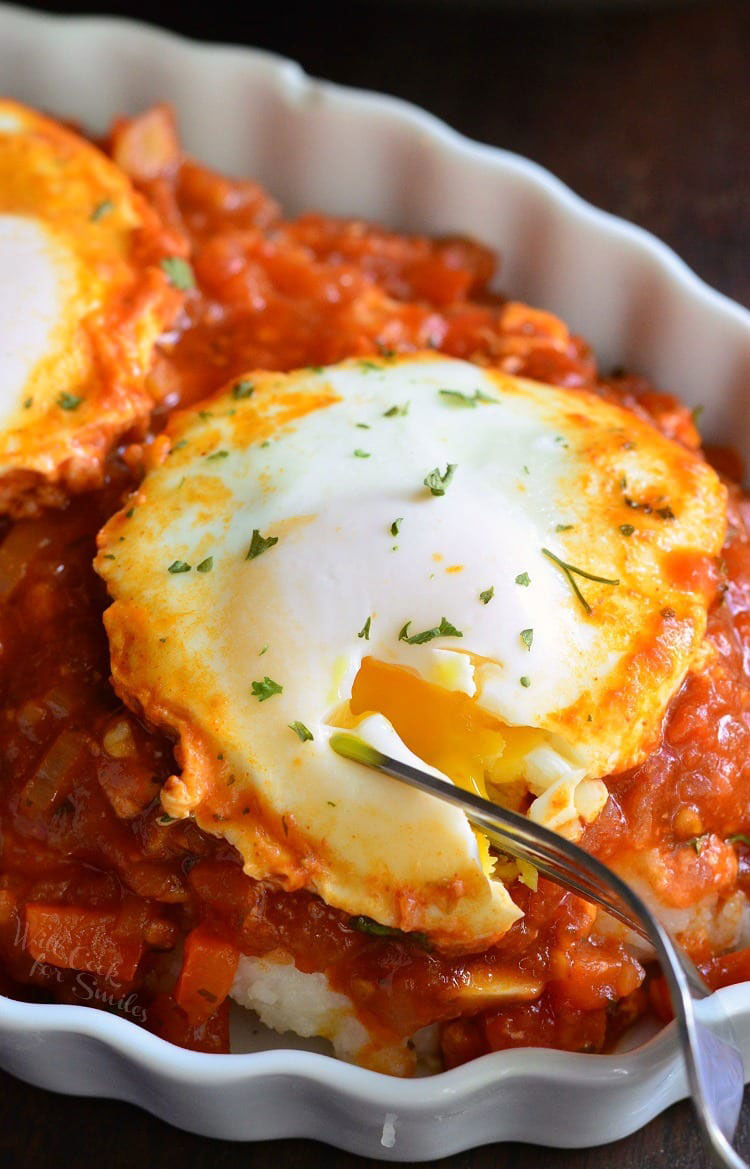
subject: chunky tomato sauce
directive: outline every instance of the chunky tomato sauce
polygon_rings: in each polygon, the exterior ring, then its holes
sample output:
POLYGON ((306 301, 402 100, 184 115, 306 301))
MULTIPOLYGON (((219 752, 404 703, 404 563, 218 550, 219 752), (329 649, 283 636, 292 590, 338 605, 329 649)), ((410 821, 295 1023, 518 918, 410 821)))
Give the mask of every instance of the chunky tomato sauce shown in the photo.
MULTIPOLYGON (((141 444, 123 448, 110 461, 106 487, 40 519, 5 525, 0 548, 0 989, 6 994, 96 1005, 117 1012, 179 1044, 207 1051, 228 1050, 228 993, 239 954, 260 955, 281 947, 303 971, 325 971, 332 986, 349 994, 368 1029, 385 1042, 410 1035, 421 1025, 439 1021, 446 1067, 493 1049, 532 1044, 598 1052, 650 1005, 664 1016, 669 1008, 659 977, 644 982, 644 970, 615 937, 591 937, 591 908, 542 879, 535 893, 517 882, 512 891, 525 916, 487 953, 448 959, 413 939, 355 920, 306 893, 284 893, 244 876, 235 850, 186 822, 171 822, 159 805, 160 786, 176 768, 171 743, 123 708, 109 685, 108 651, 101 619, 107 596, 91 567, 96 532, 138 478, 144 448, 141 444), (461 987, 520 969, 540 985, 538 998, 489 1010, 456 1006, 461 987)), ((488 293, 496 261, 486 249, 468 240, 405 237, 356 221, 310 215, 284 222, 274 201, 253 182, 233 182, 181 158, 168 115, 159 110, 115 127, 107 146, 168 223, 175 252, 190 258, 196 279, 177 329, 161 345, 150 383, 159 402, 153 432, 177 404, 195 401, 251 367, 286 369, 385 351, 429 347, 559 385, 591 387, 653 420, 668 435, 695 448, 699 441, 690 414, 675 399, 630 376, 600 377, 589 347, 552 315, 488 293)), ((686 681, 666 717, 662 744, 640 768, 608 779, 612 799, 585 837, 584 846, 655 891, 666 908, 709 907, 681 929, 715 985, 750 976, 747 951, 725 954, 717 919, 736 921, 741 895, 750 891, 750 502, 733 487, 730 526, 709 626, 713 656, 686 681)))

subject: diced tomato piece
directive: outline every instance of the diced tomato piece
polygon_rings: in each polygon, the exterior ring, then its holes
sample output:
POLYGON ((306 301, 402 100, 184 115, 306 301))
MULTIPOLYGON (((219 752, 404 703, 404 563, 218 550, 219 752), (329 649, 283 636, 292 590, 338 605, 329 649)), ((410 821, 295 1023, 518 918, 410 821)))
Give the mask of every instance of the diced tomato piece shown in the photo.
POLYGON ((700 969, 712 990, 741 982, 750 980, 750 947, 728 954, 717 956, 700 965, 700 969))
POLYGON ((198 1026, 191 1024, 186 1014, 171 995, 162 994, 155 997, 148 1007, 146 1025, 149 1030, 164 1039, 179 1046, 193 1050, 219 1054, 229 1052, 229 1006, 226 999, 210 1017, 198 1026))
POLYGON ((81 970, 128 982, 134 977, 143 949, 143 941, 140 935, 118 931, 119 917, 117 912, 77 907, 32 903, 26 906, 27 950, 39 962, 69 969, 81 970))
POLYGON ((174 993, 175 1000, 185 1013, 191 1025, 196 1026, 205 1022, 225 1000, 231 988, 239 957, 239 951, 230 943, 219 937, 204 925, 200 925, 189 933, 185 941, 183 965, 174 993))
POLYGON ((445 1067, 449 1069, 458 1066, 487 1053, 490 1049, 482 1027, 474 1019, 457 1019, 443 1024, 440 1034, 440 1045, 445 1067))

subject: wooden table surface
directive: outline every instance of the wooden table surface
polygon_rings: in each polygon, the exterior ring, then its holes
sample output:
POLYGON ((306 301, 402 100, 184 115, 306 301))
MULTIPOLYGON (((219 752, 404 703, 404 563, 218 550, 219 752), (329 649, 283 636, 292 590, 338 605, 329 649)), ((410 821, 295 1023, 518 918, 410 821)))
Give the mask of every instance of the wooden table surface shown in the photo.
MULTIPOLYGON (((544 164, 592 202, 647 227, 671 244, 702 277, 748 306, 750 298, 750 2, 732 0, 613 11, 607 4, 577 12, 501 11, 501 4, 431 4, 405 0, 280 3, 266 8, 212 1, 188 12, 186 4, 106 1, 102 9, 149 18, 194 36, 260 45, 294 57, 317 76, 397 94, 423 105, 472 137, 518 151, 544 164)), ((159 1164, 160 1169, 276 1169, 362 1169, 368 1162, 312 1142, 298 1140, 237 1146, 184 1134, 125 1104, 54 1096, 0 1075, 0 1165, 5 1169, 41 1169, 75 1163, 77 1169, 128 1169, 159 1164)), ((628 1140, 594 1150, 560 1152, 519 1145, 492 1146, 434 1163, 444 1169, 691 1169, 704 1165, 689 1106, 681 1103, 628 1140)), ((739 1146, 750 1151, 750 1096, 743 1114, 739 1146)))

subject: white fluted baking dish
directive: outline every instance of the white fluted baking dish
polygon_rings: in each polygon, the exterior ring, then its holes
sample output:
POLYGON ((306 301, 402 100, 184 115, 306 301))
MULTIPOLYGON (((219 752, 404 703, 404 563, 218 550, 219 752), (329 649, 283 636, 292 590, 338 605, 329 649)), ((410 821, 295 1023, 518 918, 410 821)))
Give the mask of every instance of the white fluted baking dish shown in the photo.
MULTIPOLYGON (((165 99, 177 108, 182 138, 195 157, 232 174, 256 176, 293 212, 304 208, 375 219, 402 230, 469 233, 502 253, 502 282, 515 296, 555 312, 593 344, 604 366, 622 363, 705 410, 703 427, 709 438, 729 440, 750 455, 750 314, 700 281, 665 245, 636 227, 596 210, 535 164, 512 154, 470 142, 429 115, 400 101, 312 81, 292 62, 249 49, 199 45, 134 23, 100 18, 58 18, 0 5, 0 91, 102 131, 113 116, 165 99)), ((494 1140, 519 1140, 559 1146, 594 1145, 630 1134, 687 1091, 672 1027, 631 1051, 602 1057, 527 1049, 498 1052, 432 1078, 404 1082, 340 1063, 300 1040, 298 1046, 244 1023, 234 1031, 235 1055, 215 1056, 181 1050, 145 1032, 126 1018, 81 1006, 24 1004, 0 997, 0 1066, 26 1080, 57 1091, 130 1100, 176 1125, 210 1136, 246 1140, 306 1135, 367 1156, 403 1161, 428 1160, 494 1140)), ((750 1068, 750 983, 718 992, 736 1025, 750 1068)))

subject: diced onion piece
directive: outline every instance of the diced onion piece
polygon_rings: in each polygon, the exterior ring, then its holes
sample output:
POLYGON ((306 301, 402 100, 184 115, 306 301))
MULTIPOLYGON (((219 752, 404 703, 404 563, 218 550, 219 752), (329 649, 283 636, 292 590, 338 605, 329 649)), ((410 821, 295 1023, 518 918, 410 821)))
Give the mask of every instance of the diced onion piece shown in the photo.
POLYGON ((124 758, 133 756, 138 752, 129 721, 125 718, 119 718, 108 728, 103 737, 102 744, 107 754, 114 758, 124 758))
POLYGON ((89 751, 89 739, 83 732, 69 730, 65 730, 60 733, 46 752, 34 774, 26 783, 21 794, 21 808, 32 808, 39 812, 49 811, 69 792, 75 780, 75 771, 89 751))
POLYGON ((8 599, 25 578, 29 564, 40 547, 46 542, 47 536, 43 527, 34 521, 22 521, 13 525, 0 546, 0 600, 8 599))

